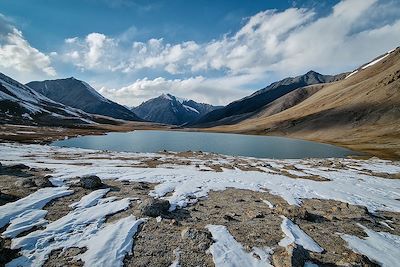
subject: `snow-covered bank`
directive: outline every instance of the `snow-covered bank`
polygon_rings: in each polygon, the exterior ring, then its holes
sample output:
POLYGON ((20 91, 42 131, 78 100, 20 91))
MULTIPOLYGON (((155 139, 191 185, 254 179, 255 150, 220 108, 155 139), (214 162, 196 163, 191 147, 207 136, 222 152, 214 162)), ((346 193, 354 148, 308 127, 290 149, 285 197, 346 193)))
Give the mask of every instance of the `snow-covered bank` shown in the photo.
MULTIPOLYGON (((174 208, 187 206, 207 197, 210 191, 222 191, 228 188, 245 189, 257 192, 267 192, 280 196, 290 204, 299 205, 307 198, 334 200, 365 206, 371 211, 382 210, 400 212, 400 179, 381 178, 399 174, 400 163, 376 159, 366 160, 337 159, 276 160, 220 156, 204 153, 191 154, 163 153, 158 154, 128 153, 61 148, 37 145, 0 144, 1 163, 5 165, 20 163, 39 169, 48 168, 52 176, 52 181, 61 187, 41 189, 24 198, 0 207, 2 226, 9 224, 2 237, 12 237, 11 248, 21 250, 21 256, 13 260, 7 266, 41 266, 57 250, 61 257, 71 248, 85 248, 74 259, 83 261, 87 267, 99 263, 109 266, 121 266, 125 256, 133 250, 133 237, 145 219, 138 219, 132 216, 131 210, 125 214, 118 214, 111 222, 106 223, 107 217, 128 209, 139 209, 134 201, 138 195, 116 195, 113 186, 85 193, 78 199, 69 200, 68 205, 71 210, 50 222, 44 219, 47 213, 43 208, 49 201, 72 193, 77 187, 67 187, 80 176, 91 174, 97 175, 108 184, 120 183, 120 189, 129 184, 120 181, 145 182, 157 184, 152 191, 151 187, 140 196, 149 194, 154 197, 168 199, 174 208), (18 235, 34 227, 40 228, 28 234, 18 235)), ((231 233, 235 234, 224 221, 215 221, 206 228, 212 233, 214 243, 210 249, 215 263, 220 266, 234 266, 232 259, 240 258, 243 264, 257 266, 268 266, 272 249, 294 243, 318 254, 330 247, 306 230, 300 222, 283 217, 277 217, 276 231, 279 235, 274 246, 254 245, 244 247, 231 233)), ((382 248, 389 246, 391 255, 400 249, 399 236, 364 229, 369 237, 364 239, 350 235, 342 235, 352 250, 367 256, 372 260, 383 263, 396 260, 396 256, 384 258, 382 248)), ((257 193, 257 199, 266 209, 274 210, 274 216, 279 216, 279 201, 257 193)), ((171 262, 178 266, 184 258, 179 256, 181 252, 172 253, 178 247, 175 243, 170 252, 173 257, 171 262)), ((168 225, 167 219, 159 217, 156 225, 168 225)), ((242 220, 246 222, 247 214, 242 214, 242 220)))
POLYGON ((331 199, 367 207, 369 211, 383 210, 400 212, 400 179, 385 179, 372 174, 379 173, 387 174, 400 173, 400 163, 375 159, 367 160, 340 159, 341 168, 319 166, 320 159, 292 160, 282 160, 243 158, 238 159, 250 166, 258 166, 259 171, 244 171, 232 164, 232 169, 222 168, 223 172, 215 172, 209 168, 210 164, 228 165, 238 158, 231 157, 214 157, 208 160, 201 160, 194 158, 181 158, 173 155, 163 154, 123 153, 34 145, 0 144, 0 153, 3 157, 2 163, 23 163, 32 167, 50 168, 53 172, 53 183, 60 185, 78 176, 94 174, 103 179, 112 179, 149 182, 158 184, 150 194, 155 197, 168 199, 173 207, 183 207, 207 195, 210 190, 220 191, 229 187, 257 191, 268 191, 284 198, 289 204, 300 205, 303 198, 331 199), (296 166, 298 178, 289 177, 280 171, 286 170, 287 165, 296 166), (155 156, 159 162, 167 162, 155 168, 149 168, 141 163, 147 160, 152 160, 155 156), (309 175, 315 175, 329 181, 318 181, 306 179, 309 175), (182 165, 170 163, 174 161, 190 161, 182 165))

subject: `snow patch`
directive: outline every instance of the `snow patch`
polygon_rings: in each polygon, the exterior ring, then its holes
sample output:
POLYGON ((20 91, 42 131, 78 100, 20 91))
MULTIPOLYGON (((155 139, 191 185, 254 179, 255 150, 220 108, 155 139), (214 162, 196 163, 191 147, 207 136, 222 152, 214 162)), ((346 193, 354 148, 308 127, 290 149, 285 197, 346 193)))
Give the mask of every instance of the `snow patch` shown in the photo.
MULTIPOLYGON (((52 187, 50 188, 43 188, 31 194, 24 198, 18 200, 14 202, 8 203, 0 207, 0 215, 1 213, 0 222, 0 228, 5 226, 12 220, 14 220, 25 213, 25 217, 28 210, 40 210, 48 203, 52 200, 60 197, 68 195, 74 193, 66 187, 52 187)), ((30 217, 31 216, 35 217, 31 213, 30 217)))
POLYGON ((216 267, 236 267, 247 266, 256 267, 260 266, 265 267, 273 267, 269 260, 269 254, 271 253, 271 249, 268 248, 264 250, 263 249, 255 248, 253 249, 253 253, 249 253, 244 250, 243 246, 234 239, 225 226, 219 225, 207 225, 206 228, 210 231, 215 242, 211 246, 209 250, 213 257, 214 262, 216 267))
POLYGON ((295 224, 289 219, 284 216, 280 217, 283 218, 283 223, 282 221, 281 228, 282 230, 286 236, 286 237, 282 239, 279 243, 280 246, 285 247, 289 246, 289 245, 294 243, 302 246, 307 250, 320 253, 324 250, 314 241, 314 240, 305 233, 295 224))
MULTIPOLYGON (((108 188, 106 189, 102 189, 96 190, 81 198, 82 199, 78 202, 73 203, 69 205, 69 207, 77 209, 86 208, 93 206, 98 203, 99 199, 101 199, 104 195, 108 193, 110 189, 108 188)), ((102 203, 106 203, 108 202, 104 202, 102 203)))
POLYGON ((262 198, 263 203, 267 204, 270 209, 274 209, 274 205, 270 202, 267 200, 263 200, 262 198))
POLYGON ((17 236, 19 234, 23 232, 31 229, 36 226, 37 227, 47 224, 47 220, 44 219, 45 215, 46 217, 47 211, 45 210, 36 210, 32 209, 34 210, 27 210, 18 216, 10 220, 10 224, 7 228, 6 231, 3 232, 2 236, 8 238, 13 238, 17 236))
POLYGON ((132 215, 105 226, 87 240, 81 243, 81 246, 87 247, 87 251, 81 255, 76 257, 85 262, 85 266, 123 266, 123 260, 126 254, 131 254, 133 243, 133 237, 136 233, 140 224, 144 223, 145 219, 137 219, 132 215))
POLYGON ((354 252, 362 254, 366 256, 371 260, 380 264, 381 266, 386 267, 398 266, 400 259, 400 236, 393 235, 389 233, 383 232, 376 232, 360 224, 356 224, 361 227, 368 236, 369 237, 364 238, 360 238, 355 236, 344 234, 341 237, 348 243, 350 250, 351 248, 354 252))
MULTIPOLYGON (((20 253, 22 256, 11 261, 7 266, 42 266, 52 251, 60 249, 65 249, 73 247, 83 247, 89 244, 92 237, 99 231, 99 227, 103 224, 107 215, 111 215, 128 208, 130 204, 130 200, 126 198, 115 201, 84 208, 78 208, 72 211, 65 216, 47 225, 45 229, 32 232, 25 236, 13 239, 11 245, 11 249, 21 249, 20 253)), ((115 249, 119 248, 110 246, 109 249, 115 253, 115 249)), ((103 251, 103 254, 112 252, 103 251)))
POLYGON ((363 70, 369 67, 374 65, 382 60, 388 56, 389 56, 390 52, 388 52, 388 53, 381 57, 363 66, 362 67, 363 70))
POLYGON ((169 267, 181 267, 180 262, 180 256, 181 252, 179 247, 177 248, 173 251, 173 252, 175 256, 175 259, 169 267))

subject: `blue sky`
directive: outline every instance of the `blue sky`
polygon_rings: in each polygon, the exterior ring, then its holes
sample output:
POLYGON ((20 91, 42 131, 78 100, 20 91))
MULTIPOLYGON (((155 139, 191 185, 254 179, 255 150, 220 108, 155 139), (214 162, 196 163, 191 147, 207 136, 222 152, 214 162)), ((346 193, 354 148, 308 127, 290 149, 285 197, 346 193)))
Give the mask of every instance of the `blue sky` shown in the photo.
POLYGON ((88 82, 107 97, 126 105, 136 105, 149 98, 168 92, 179 96, 216 104, 224 104, 249 94, 278 79, 301 74, 311 69, 328 74, 349 71, 361 64, 399 45, 400 41, 400 4, 397 0, 291 1, 278 0, 226 1, 194 1, 174 0, 166 1, 122 0, 75 0, 63 1, 41 0, 5 0, 0 3, 0 71, 22 82, 68 77, 73 76, 88 82))

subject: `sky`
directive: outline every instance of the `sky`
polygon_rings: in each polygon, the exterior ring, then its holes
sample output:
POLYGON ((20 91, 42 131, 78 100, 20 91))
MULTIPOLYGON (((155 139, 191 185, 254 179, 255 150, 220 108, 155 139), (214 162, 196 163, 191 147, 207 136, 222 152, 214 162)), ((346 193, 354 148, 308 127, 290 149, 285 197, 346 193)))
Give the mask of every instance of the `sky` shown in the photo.
POLYGON ((311 70, 326 74, 334 74, 349 71, 400 45, 400 0, 328 0, 324 1, 310 0, 254 0, 250 1, 228 0, 198 0, 194 1, 180 0, 73 0, 65 1, 43 0, 1 0, 0 5, 0 71, 23 83, 31 81, 72 77, 86 81, 107 98, 128 106, 135 106, 150 98, 166 93, 216 105, 223 105, 248 95, 278 80, 303 74, 311 70))

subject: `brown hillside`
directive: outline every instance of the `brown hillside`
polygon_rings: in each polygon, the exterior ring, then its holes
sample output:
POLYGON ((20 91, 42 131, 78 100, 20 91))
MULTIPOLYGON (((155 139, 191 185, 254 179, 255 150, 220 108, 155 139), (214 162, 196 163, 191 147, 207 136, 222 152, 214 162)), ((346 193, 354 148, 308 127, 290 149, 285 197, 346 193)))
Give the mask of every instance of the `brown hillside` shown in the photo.
POLYGON ((285 99, 279 99, 251 118, 234 125, 219 126, 208 129, 212 131, 230 132, 269 135, 281 135, 336 144, 383 157, 400 158, 400 47, 377 63, 364 69, 360 68, 358 72, 346 79, 326 85, 303 101, 293 106, 285 99), (278 108, 284 111, 275 113, 278 108), (289 108, 283 110, 286 104, 289 108))

